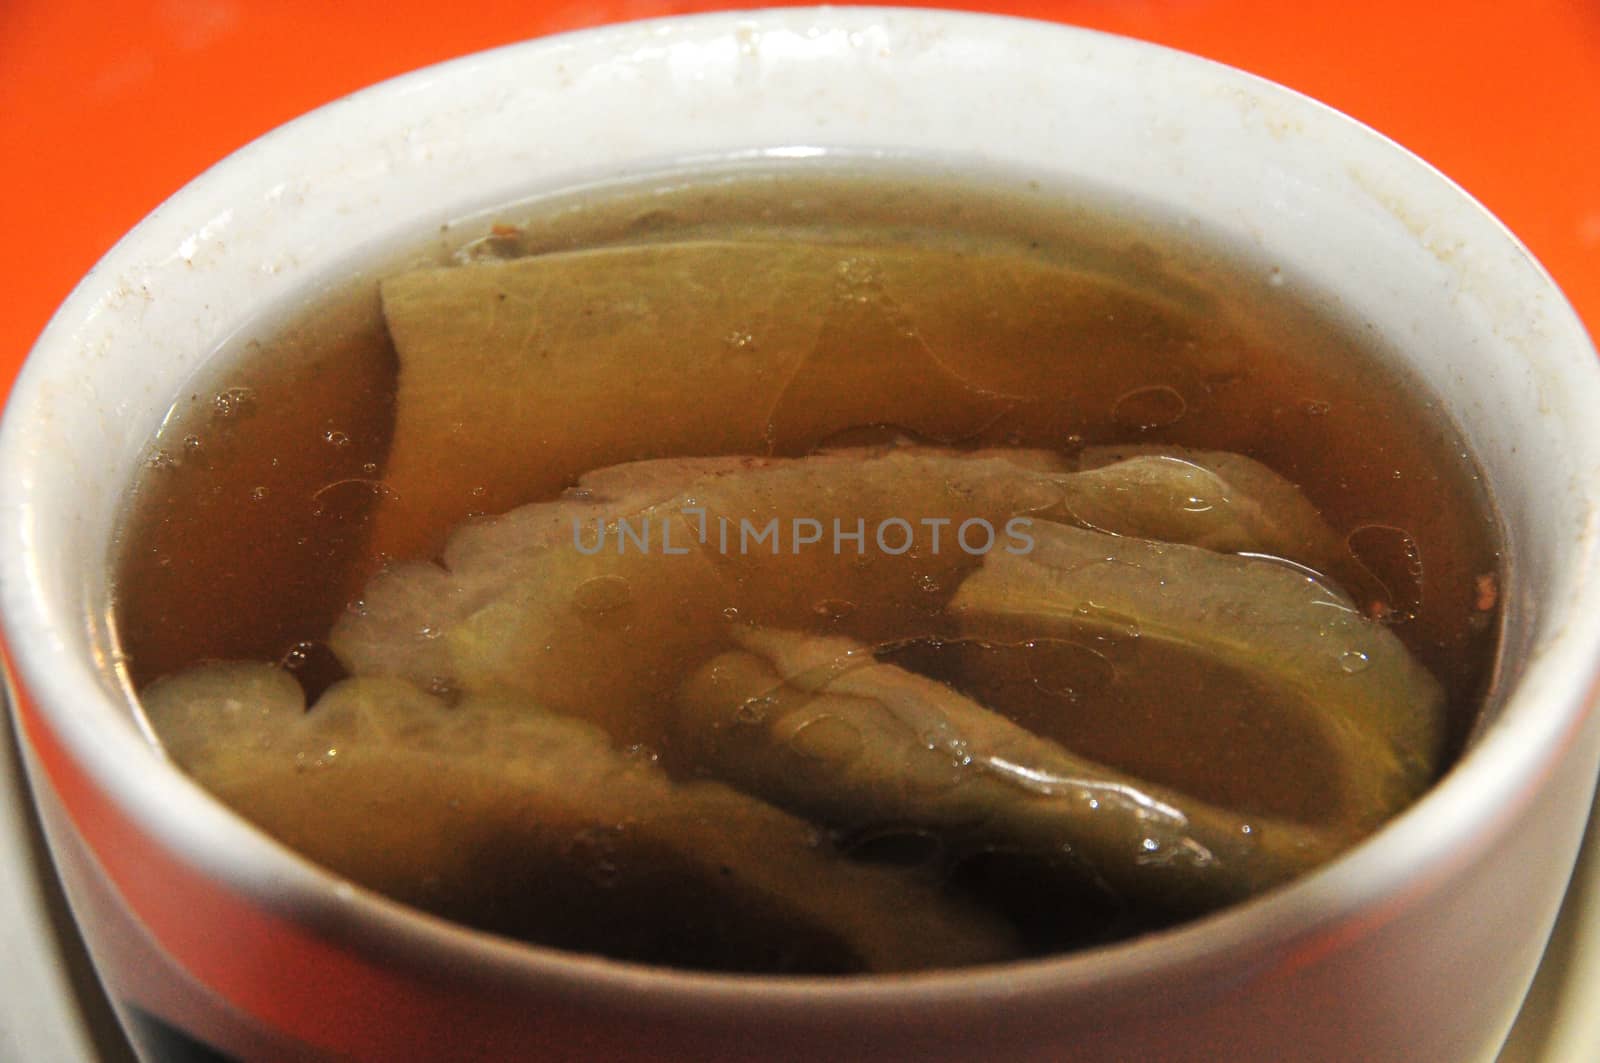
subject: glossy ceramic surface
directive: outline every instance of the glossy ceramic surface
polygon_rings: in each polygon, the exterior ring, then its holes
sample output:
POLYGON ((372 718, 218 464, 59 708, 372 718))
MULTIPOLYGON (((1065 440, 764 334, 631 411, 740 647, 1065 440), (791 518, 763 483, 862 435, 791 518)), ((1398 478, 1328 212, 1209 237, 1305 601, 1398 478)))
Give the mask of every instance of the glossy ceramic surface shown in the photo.
POLYGON ((1591 349, 1559 292, 1493 220, 1435 173, 1368 131, 1295 95, 1199 60, 1113 38, 1012 21, 908 12, 802 11, 625 27, 527 45, 425 71, 329 107, 230 158, 156 213, 93 272, 55 321, 18 384, 0 443, 3 605, 39 797, 81 918, 115 996, 239 1055, 342 1052, 364 1058, 465 1058, 538 1046, 577 1056, 814 1057, 876 1048, 887 1057, 1016 1058, 1216 1058, 1473 1059, 1492 1055, 1532 974, 1580 835, 1594 778, 1597 731, 1588 710, 1600 625, 1593 557, 1600 443, 1586 414, 1600 397, 1591 349), (819 147, 853 152, 888 150, 1102 180, 1251 242, 1397 337, 1421 336, 1416 367, 1462 422, 1505 514, 1512 565, 1508 700, 1476 750, 1435 793, 1357 852, 1273 897, 1160 937, 1091 955, 1007 969, 864 983, 752 982, 645 971, 506 946, 370 899, 292 858, 208 801, 148 751, 115 685, 101 670, 105 552, 118 496, 148 435, 194 364, 253 309, 321 274, 350 248, 536 188, 695 157, 819 147))

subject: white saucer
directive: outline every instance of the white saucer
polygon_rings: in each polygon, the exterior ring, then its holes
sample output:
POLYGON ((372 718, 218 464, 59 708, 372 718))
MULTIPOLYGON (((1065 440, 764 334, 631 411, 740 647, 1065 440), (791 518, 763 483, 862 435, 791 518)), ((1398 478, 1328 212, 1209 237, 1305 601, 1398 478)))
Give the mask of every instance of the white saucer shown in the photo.
POLYGON ((1600 814, 1591 818, 1587 838, 1551 942, 1517 1023, 1497 1063, 1591 1063, 1600 1056, 1600 814))
MULTIPOLYGON (((63 1063, 133 1063, 134 1057, 121 1032, 69 916, 28 794, 13 729, 0 721, 0 1060, 63 1063)), ((10 715, 0 696, 0 715, 10 715)))

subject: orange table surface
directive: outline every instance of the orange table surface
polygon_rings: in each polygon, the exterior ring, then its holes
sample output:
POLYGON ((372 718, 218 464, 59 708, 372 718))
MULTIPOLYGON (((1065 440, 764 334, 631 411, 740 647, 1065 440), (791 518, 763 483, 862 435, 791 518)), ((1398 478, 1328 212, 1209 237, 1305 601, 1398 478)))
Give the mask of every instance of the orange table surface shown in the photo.
MULTIPOLYGON (((617 20, 739 6, 710 0, 522 0, 442 5, 404 0, 148 0, 138 3, 87 0, 0 0, 0 203, 4 204, 7 263, 0 323, 0 391, 6 387, 54 308, 122 232, 208 165, 270 128, 356 88, 428 63, 520 39, 617 20)), ((963 5, 1066 22, 1143 38, 1215 58, 1294 87, 1367 122, 1437 165, 1500 216, 1549 268, 1597 334, 1600 329, 1600 0, 1130 0, 1013 0, 963 5)))

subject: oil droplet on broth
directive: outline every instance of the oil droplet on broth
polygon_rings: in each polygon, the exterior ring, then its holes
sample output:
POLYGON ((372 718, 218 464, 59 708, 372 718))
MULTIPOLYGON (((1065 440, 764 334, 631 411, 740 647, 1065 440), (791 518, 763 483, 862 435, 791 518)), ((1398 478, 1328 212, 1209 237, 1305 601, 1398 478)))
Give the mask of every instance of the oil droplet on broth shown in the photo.
POLYGON ((1413 618, 1422 607, 1424 594, 1424 566, 1420 551, 1414 538, 1403 528, 1385 524, 1365 524, 1354 529, 1346 537, 1347 546, 1361 567, 1378 585, 1383 597, 1381 613, 1387 623, 1399 623, 1413 618))
POLYGON ((632 587, 626 578, 615 574, 593 577, 580 584, 574 592, 572 602, 574 609, 581 613, 591 616, 607 614, 630 604, 632 600, 632 587))
POLYGON ((763 723, 772 709, 776 704, 776 699, 770 695, 759 695, 747 699, 734 710, 734 718, 737 723, 748 725, 755 725, 763 723))
POLYGON ((1188 410, 1187 399, 1173 387, 1166 385, 1152 385, 1128 391, 1115 401, 1112 410, 1112 418, 1120 426, 1129 430, 1142 432, 1170 426, 1183 419, 1188 410))
POLYGON ((256 399, 255 391, 251 388, 242 386, 223 389, 214 396, 213 407, 217 416, 226 419, 244 416, 254 411, 256 399))
POLYGON ((1109 609, 1091 601, 1079 602, 1074 610, 1075 614, 1100 628, 1098 633, 1100 640, 1113 639, 1130 640, 1140 638, 1141 628, 1136 618, 1109 609))
POLYGON ((973 759, 964 741, 940 730, 933 730, 920 735, 919 740, 929 754, 915 756, 909 761, 905 784, 909 790, 927 795, 947 792, 969 779, 973 759))
POLYGON ((633 743, 622 748, 623 757, 631 763, 642 764, 654 764, 659 762, 660 754, 654 747, 641 743, 633 743))
POLYGON ((864 738, 856 725, 840 717, 825 713, 801 721, 793 727, 786 741, 787 747, 795 753, 809 760, 820 761, 843 765, 854 761, 860 754, 864 745, 864 738))
POLYGON ((829 598, 820 600, 813 605, 812 610, 816 615, 832 620, 840 620, 855 612, 856 606, 854 602, 844 599, 829 598))
POLYGON ((1070 702, 1077 702, 1088 696, 1108 690, 1116 679, 1116 667, 1098 650, 1078 643, 1060 639, 1040 638, 1024 643, 1026 666, 1032 686, 1047 694, 1070 702))
POLYGON ((1366 653, 1356 650, 1346 650, 1338 657, 1339 670, 1349 674, 1355 674, 1364 671, 1370 664, 1370 659, 1366 653))

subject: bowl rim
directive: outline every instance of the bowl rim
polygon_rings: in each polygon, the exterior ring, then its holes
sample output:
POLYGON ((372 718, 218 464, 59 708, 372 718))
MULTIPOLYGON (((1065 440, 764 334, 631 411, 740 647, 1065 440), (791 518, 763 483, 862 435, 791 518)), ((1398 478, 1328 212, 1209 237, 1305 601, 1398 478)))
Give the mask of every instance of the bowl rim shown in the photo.
MULTIPOLYGON (((56 362, 146 235, 268 158, 287 158, 296 139, 333 120, 327 104, 247 144, 186 185, 119 241, 77 286, 42 333, 12 388, 0 434, 0 627, 17 680, 53 733, 109 798, 171 851, 250 901, 296 922, 336 928, 341 941, 364 951, 457 969, 462 964, 510 980, 564 984, 641 1008, 672 1010, 691 1002, 773 1009, 829 1007, 845 1011, 954 999, 986 1005, 1036 993, 1084 992, 1109 1001, 1120 988, 1163 974, 1177 975, 1206 994, 1313 941, 1359 911, 1369 921, 1394 917, 1402 898, 1435 888, 1512 826, 1591 714, 1600 684, 1600 570, 1592 504, 1570 602, 1559 603, 1566 626, 1529 662, 1500 718, 1425 797, 1371 837, 1329 864, 1263 896, 1165 931, 1083 951, 995 966, 900 975, 847 977, 733 976, 646 967, 510 941, 439 919, 349 884, 274 841, 201 790, 125 726, 107 726, 124 715, 99 686, 91 662, 75 658, 51 629, 80 621, 51 601, 40 577, 40 514, 51 486, 34 472, 28 425, 56 362)), ((1600 396, 1600 364, 1577 316, 1546 272, 1496 218, 1428 164, 1353 119, 1281 86, 1201 57, 1097 31, 996 15, 898 8, 789 8, 694 15, 619 24, 509 44, 403 74, 336 101, 339 109, 374 113, 398 96, 458 84, 486 64, 537 63, 572 48, 617 50, 646 40, 722 38, 742 27, 800 30, 815 24, 863 28, 890 18, 927 20, 963 33, 988 33, 996 24, 1024 22, 1044 41, 1094 41, 1104 61, 1190 64, 1218 80, 1295 107, 1342 138, 1429 173, 1440 194, 1471 204, 1481 231, 1495 234, 1512 288, 1553 295, 1551 347, 1567 349, 1574 381, 1600 396)), ((1600 427, 1581 448, 1586 457, 1600 455, 1600 427)))

